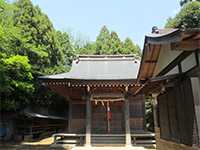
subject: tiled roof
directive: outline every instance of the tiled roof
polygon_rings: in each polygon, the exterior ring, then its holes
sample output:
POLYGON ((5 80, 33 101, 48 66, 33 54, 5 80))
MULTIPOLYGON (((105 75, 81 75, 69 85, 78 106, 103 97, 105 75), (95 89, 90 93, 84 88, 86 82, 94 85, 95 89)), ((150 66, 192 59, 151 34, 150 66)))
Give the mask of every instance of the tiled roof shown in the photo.
POLYGON ((95 55, 87 55, 83 56, 79 56, 78 59, 77 59, 73 61, 71 70, 69 72, 60 74, 53 75, 40 77, 42 79, 71 79, 90 80, 120 80, 135 79, 137 78, 138 70, 140 65, 140 61, 133 56, 127 55, 105 55, 101 56, 95 55))

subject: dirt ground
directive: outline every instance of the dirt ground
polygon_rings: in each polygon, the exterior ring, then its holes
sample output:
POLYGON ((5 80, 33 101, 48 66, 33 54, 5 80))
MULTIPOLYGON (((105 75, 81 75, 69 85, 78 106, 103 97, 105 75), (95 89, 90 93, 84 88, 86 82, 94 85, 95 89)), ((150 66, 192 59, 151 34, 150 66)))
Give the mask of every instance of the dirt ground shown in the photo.
POLYGON ((54 140, 50 137, 34 142, 30 142, 14 143, 3 143, 5 144, 0 143, 0 149, 3 150, 36 150, 114 150, 112 149, 119 150, 128 150, 126 149, 135 150, 155 150, 155 148, 153 147, 149 148, 139 147, 133 147, 129 148, 123 147, 75 147, 70 145, 60 146, 56 146, 56 147, 52 145, 53 141, 54 140))

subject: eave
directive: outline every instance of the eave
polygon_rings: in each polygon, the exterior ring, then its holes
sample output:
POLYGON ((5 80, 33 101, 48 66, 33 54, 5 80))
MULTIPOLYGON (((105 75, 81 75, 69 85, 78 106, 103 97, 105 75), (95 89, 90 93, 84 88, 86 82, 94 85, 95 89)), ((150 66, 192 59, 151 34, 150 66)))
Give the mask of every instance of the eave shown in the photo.
MULTIPOLYGON (((158 62, 159 55, 161 50, 164 45, 169 44, 170 46, 170 50, 173 51, 177 51, 188 52, 188 54, 193 51, 198 50, 200 47, 200 28, 196 28, 198 29, 189 29, 185 30, 177 29, 167 29, 161 30, 160 35, 158 31, 158 33, 153 33, 149 35, 145 36, 145 40, 141 62, 137 79, 138 79, 138 82, 143 83, 144 83, 149 79, 154 76, 154 74, 155 68, 158 62)), ((170 69, 170 66, 168 66, 162 70, 166 70, 166 68, 170 69)))

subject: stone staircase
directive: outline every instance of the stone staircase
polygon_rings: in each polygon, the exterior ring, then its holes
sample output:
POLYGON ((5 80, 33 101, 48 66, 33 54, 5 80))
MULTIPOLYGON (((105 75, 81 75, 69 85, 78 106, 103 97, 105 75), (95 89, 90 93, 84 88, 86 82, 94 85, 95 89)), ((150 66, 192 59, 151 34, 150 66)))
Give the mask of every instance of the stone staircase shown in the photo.
MULTIPOLYGON (((91 141, 92 145, 98 146, 99 145, 112 145, 121 146, 125 145, 125 135, 123 134, 93 134, 91 137, 91 141)), ((150 134, 146 133, 148 134, 132 134, 131 138, 132 140, 132 145, 141 146, 141 145, 144 146, 151 146, 155 144, 156 143, 155 138, 155 134, 150 134)))
POLYGON ((125 145, 125 135, 112 134, 106 135, 108 134, 103 135, 103 134, 101 135, 92 135, 91 137, 91 141, 92 145, 99 146, 104 145, 108 146, 109 145, 116 146, 114 145, 118 146, 122 146, 125 145))
MULTIPOLYGON (((92 134, 91 137, 91 142, 92 146, 125 146, 125 134, 92 134)), ((85 143, 85 134, 65 134, 61 133, 59 134, 55 134, 53 135, 54 139, 54 144, 67 144, 84 145, 85 143)), ((147 133, 137 133, 131 134, 132 145, 135 146, 153 146, 155 143, 155 134, 146 132, 147 133)))
POLYGON ((146 146, 151 146, 155 144, 156 144, 155 135, 154 133, 145 133, 141 134, 132 134, 131 138, 132 136, 132 144, 134 145, 141 146, 139 145, 146 146))

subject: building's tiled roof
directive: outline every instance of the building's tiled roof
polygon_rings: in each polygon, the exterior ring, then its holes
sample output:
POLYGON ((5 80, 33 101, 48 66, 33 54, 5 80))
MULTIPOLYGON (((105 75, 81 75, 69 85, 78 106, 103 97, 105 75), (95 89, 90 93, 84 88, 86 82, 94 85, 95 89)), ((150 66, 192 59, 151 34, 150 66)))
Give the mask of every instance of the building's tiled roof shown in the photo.
POLYGON ((114 56, 105 55, 101 56, 93 55, 87 55, 85 56, 79 56, 77 60, 73 61, 71 70, 69 72, 65 73, 47 76, 39 77, 42 79, 70 79, 91 80, 121 80, 136 79, 137 77, 138 71, 140 64, 138 59, 137 59, 133 56, 127 55, 129 56, 123 55, 119 56, 113 55, 114 56))

